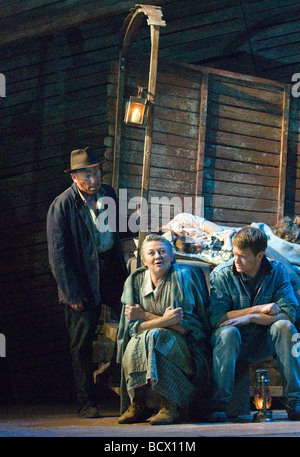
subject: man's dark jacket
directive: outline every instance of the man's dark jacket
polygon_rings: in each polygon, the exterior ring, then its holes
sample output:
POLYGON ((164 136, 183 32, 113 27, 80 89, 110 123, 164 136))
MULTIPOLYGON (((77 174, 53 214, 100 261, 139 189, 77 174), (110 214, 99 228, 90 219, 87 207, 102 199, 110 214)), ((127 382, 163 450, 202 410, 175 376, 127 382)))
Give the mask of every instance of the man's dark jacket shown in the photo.
MULTIPOLYGON (((47 217, 47 234, 49 258, 51 269, 58 285, 59 302, 64 303, 78 303, 79 300, 86 299, 90 305, 99 305, 101 301, 99 290, 99 262, 98 255, 94 238, 90 225, 89 216, 84 206, 84 202, 78 192, 77 186, 74 182, 70 187, 57 197, 50 206, 47 217)), ((102 188, 105 192, 105 197, 109 197, 113 198, 116 204, 116 230, 113 234, 115 242, 116 251, 120 261, 122 271, 124 271, 124 277, 119 279, 124 281, 127 275, 126 267, 121 247, 118 227, 119 225, 119 211, 117 199, 114 189, 110 186, 106 184, 102 184, 102 188)))

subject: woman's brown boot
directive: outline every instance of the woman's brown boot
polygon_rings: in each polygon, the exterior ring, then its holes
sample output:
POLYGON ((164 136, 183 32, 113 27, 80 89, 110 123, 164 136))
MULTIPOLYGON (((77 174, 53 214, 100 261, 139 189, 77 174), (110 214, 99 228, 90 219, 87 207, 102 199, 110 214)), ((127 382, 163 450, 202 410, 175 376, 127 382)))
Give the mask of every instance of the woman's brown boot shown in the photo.
POLYGON ((130 424, 138 422, 145 422, 146 420, 149 416, 149 412, 146 406, 145 400, 143 397, 135 396, 128 408, 118 420, 119 425, 120 424, 130 424))
POLYGON ((150 424, 153 425, 161 425, 172 424, 178 421, 178 420, 180 416, 178 409, 177 404, 168 399, 164 397, 162 397, 160 410, 159 411, 155 416, 150 419, 150 424))

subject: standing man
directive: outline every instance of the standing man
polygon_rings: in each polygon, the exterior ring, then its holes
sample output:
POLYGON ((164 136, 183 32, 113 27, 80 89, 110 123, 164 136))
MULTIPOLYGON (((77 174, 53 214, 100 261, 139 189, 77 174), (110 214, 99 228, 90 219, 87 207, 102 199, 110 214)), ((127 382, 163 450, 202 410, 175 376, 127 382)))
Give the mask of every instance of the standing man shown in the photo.
POLYGON ((211 418, 211 422, 227 422, 226 409, 232 394, 236 361, 259 362, 270 356, 276 355, 283 382, 284 391, 287 401, 288 419, 293 420, 300 420, 300 362, 292 350, 297 338, 297 330, 293 324, 298 303, 293 290, 288 273, 283 265, 273 260, 268 260, 264 254, 267 247, 267 236, 259 229, 252 227, 245 227, 237 232, 232 241, 234 258, 216 267, 210 277, 211 284, 210 303, 210 319, 213 330, 212 337, 213 353, 214 391, 211 418))
POLYGON ((73 371, 77 390, 77 398, 80 416, 90 418, 99 417, 93 380, 92 357, 92 343, 101 312, 101 303, 110 306, 120 317, 121 305, 120 299, 127 273, 121 247, 118 229, 118 223, 119 219, 117 198, 112 187, 101 182, 100 162, 87 148, 71 151, 70 168, 64 172, 69 173, 74 183, 54 200, 49 209, 47 217, 47 236, 50 265, 58 286, 59 301, 64 305, 67 330, 69 331, 73 371), (114 204, 115 212, 115 221, 109 220, 105 227, 98 223, 108 206, 103 203, 109 201, 108 196, 114 204))

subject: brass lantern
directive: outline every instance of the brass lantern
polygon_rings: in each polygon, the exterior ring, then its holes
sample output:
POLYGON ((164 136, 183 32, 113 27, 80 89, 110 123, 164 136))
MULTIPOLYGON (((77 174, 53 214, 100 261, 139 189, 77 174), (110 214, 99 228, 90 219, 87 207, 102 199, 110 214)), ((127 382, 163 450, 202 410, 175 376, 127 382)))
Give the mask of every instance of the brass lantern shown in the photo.
POLYGON ((256 383, 254 393, 254 402, 255 406, 258 411, 253 418, 253 422, 268 422, 273 421, 273 416, 271 411, 269 411, 272 403, 272 399, 268 385, 269 381, 268 377, 267 370, 261 369, 257 369, 255 375, 256 383))
POLYGON ((147 99, 142 97, 143 90, 142 86, 138 88, 138 93, 137 97, 133 97, 131 96, 129 101, 127 101, 126 106, 125 112, 124 121, 127 124, 138 125, 142 125, 144 121, 145 109, 146 109, 147 99))

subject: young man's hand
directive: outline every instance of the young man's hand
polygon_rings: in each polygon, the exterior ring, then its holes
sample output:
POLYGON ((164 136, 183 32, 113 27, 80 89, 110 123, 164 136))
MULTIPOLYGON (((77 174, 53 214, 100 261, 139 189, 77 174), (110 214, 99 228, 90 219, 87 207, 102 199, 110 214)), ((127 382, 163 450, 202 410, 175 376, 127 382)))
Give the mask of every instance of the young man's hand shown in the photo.
POLYGON ((220 326, 221 327, 230 325, 235 326, 242 326, 247 325, 252 322, 251 317, 252 317, 251 314, 248 314, 244 315, 229 319, 223 322, 220 326))

